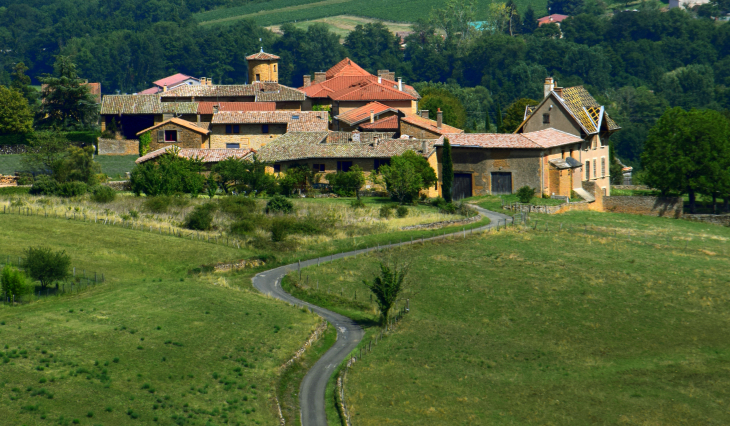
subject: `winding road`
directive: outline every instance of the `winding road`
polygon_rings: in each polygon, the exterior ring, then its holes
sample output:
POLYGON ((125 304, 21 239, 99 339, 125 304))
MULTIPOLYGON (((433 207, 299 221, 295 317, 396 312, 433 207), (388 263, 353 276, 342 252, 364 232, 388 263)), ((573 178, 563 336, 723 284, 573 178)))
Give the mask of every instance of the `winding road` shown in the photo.
MULTIPOLYGON (((281 280, 287 273, 298 270, 299 263, 282 266, 258 274, 252 278, 254 287, 263 293, 292 304, 299 306, 305 306, 322 317, 337 329, 337 341, 318 361, 305 376, 301 384, 300 393, 301 420, 302 426, 323 426, 327 425, 325 409, 325 391, 327 383, 337 367, 357 346, 364 334, 364 330, 352 320, 344 316, 293 297, 282 289, 281 280)), ((490 211, 473 205, 481 215, 490 218, 490 223, 473 231, 483 231, 496 226, 501 223, 507 224, 513 220, 510 216, 490 211)), ((314 266, 319 262, 331 261, 373 251, 379 248, 373 248, 357 250, 301 262, 301 267, 314 266)), ((410 242, 380 246, 379 250, 411 244, 410 242)), ((444 238, 444 235, 423 239, 427 241, 444 238)), ((447 235, 460 234, 461 231, 447 235)))

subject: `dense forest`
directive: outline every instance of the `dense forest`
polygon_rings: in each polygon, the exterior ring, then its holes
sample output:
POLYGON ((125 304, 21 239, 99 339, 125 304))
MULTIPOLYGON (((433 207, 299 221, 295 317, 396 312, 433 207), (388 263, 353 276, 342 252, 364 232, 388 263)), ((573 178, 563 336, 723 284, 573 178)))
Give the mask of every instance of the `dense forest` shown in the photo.
POLYGON ((472 131, 483 131, 502 117, 495 116, 518 98, 541 99, 543 78, 552 74, 561 86, 584 85, 604 104, 625 130, 615 136, 616 150, 626 162, 636 165, 647 131, 668 106, 730 110, 730 26, 698 13, 677 9, 662 11, 650 3, 642 9, 609 14, 594 0, 550 1, 552 10, 575 13, 558 28, 554 23, 537 28, 535 18, 544 14, 529 9, 520 16, 513 4, 492 3, 488 18, 479 29, 469 23, 475 21, 474 4, 467 0, 453 0, 431 13, 430 19, 414 23, 414 31, 403 50, 393 34, 380 24, 358 26, 341 44, 338 36, 316 23, 305 30, 286 24, 281 27, 284 35, 276 35, 248 20, 224 27, 200 27, 191 13, 228 3, 219 1, 137 0, 110 0, 88 3, 40 0, 4 1, 0 10, 1 84, 9 85, 14 65, 23 61, 35 83, 42 75, 52 73, 56 54, 71 56, 81 77, 101 82, 104 93, 132 93, 150 86, 153 80, 178 72, 213 78, 215 83, 231 84, 247 81, 245 56, 262 48, 282 56, 280 78, 283 84, 299 86, 304 74, 325 70, 347 55, 373 73, 378 69, 392 69, 408 83, 429 82, 418 87, 445 90, 461 100, 467 116, 463 126, 472 131))

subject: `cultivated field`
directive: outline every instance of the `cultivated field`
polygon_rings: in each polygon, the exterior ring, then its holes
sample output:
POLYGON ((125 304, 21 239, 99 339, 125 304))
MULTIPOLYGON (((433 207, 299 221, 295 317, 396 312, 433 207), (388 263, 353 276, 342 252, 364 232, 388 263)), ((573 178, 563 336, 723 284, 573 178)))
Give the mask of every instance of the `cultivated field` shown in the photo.
POLYGON ((690 424, 721 425, 730 422, 727 402, 730 397, 730 334, 728 330, 730 290, 730 228, 669 219, 606 213, 573 212, 554 216, 533 214, 526 227, 410 247, 381 254, 349 259, 303 270, 303 280, 292 274, 288 283, 300 281, 296 296, 319 300, 370 325, 367 342, 380 331, 373 323, 377 313, 361 280, 374 278, 379 260, 396 260, 410 264, 410 286, 404 297, 409 298, 411 310, 392 335, 387 337, 349 371, 347 386, 348 405, 356 425, 409 424, 541 424, 579 425, 592 424, 690 424))
MULTIPOLYGON (((338 35, 342 43, 349 33, 354 30, 357 25, 364 25, 368 23, 381 22, 393 33, 400 31, 411 31, 411 25, 407 23, 398 23, 382 21, 354 16, 343 15, 295 23, 295 27, 306 30, 310 26, 315 23, 323 23, 327 25, 330 31, 338 35)), ((280 28, 280 24, 266 27, 276 33, 281 33, 280 28)))
MULTIPOLYGON (((125 178, 125 172, 131 172, 135 165, 135 160, 140 157, 136 155, 131 155, 127 156, 95 156, 94 160, 100 164, 103 173, 112 179, 125 178)), ((0 155, 0 174, 8 175, 13 174, 17 171, 25 170, 21 162, 23 155, 18 154, 16 155, 0 155)))

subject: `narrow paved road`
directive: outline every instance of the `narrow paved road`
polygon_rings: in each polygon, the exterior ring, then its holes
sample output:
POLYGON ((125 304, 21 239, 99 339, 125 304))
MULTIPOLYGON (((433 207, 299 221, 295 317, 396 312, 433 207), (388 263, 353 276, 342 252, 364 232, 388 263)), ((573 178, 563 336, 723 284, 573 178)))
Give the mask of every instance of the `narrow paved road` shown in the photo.
MULTIPOLYGON (((310 370, 302 381, 300 392, 300 401, 302 426, 323 426, 327 425, 325 409, 325 391, 327 383, 337 367, 357 346, 364 334, 363 329, 352 320, 344 316, 293 297, 282 289, 281 280, 288 273, 297 270, 300 264, 296 263, 277 268, 257 274, 252 280, 254 287, 263 293, 298 306, 305 306, 322 317, 337 329, 337 340, 331 349, 326 352, 310 370)), ((509 216, 474 206, 482 215, 490 218, 490 224, 473 230, 476 232, 495 227, 499 224, 505 225, 513 219, 509 216)), ((313 266, 321 262, 327 262, 377 250, 377 248, 371 248, 348 252, 301 262, 301 267, 313 266)), ((381 246, 380 249, 384 249, 411 244, 411 242, 381 246)), ((428 241, 445 237, 438 236, 423 240, 428 241)), ((448 235, 461 234, 458 232, 448 235)))

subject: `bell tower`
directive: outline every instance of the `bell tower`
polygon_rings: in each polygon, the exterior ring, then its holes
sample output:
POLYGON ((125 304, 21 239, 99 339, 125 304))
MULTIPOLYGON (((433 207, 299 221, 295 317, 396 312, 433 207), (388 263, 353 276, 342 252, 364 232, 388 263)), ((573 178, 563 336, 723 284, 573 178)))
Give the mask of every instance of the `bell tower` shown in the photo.
POLYGON ((266 53, 261 48, 260 52, 246 57, 248 64, 248 83, 251 84, 255 82, 271 82, 278 83, 278 63, 279 57, 275 55, 266 53))

